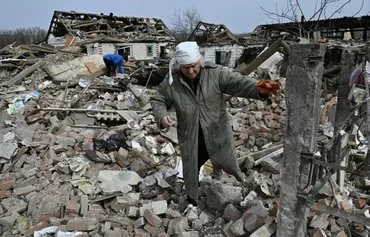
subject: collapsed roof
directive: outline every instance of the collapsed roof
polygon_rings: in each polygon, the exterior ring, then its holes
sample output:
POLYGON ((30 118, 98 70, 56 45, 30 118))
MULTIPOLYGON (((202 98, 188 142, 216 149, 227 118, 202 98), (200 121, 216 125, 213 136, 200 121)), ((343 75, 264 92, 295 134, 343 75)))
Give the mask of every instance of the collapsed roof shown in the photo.
POLYGON ((100 14, 82 13, 74 12, 54 11, 53 15, 47 35, 47 42, 52 34, 55 37, 63 37, 67 35, 75 36, 83 39, 95 37, 98 35, 102 35, 120 39, 130 40, 134 39, 135 40, 173 41, 175 40, 166 26, 161 19, 154 18, 134 17, 126 17, 116 16, 111 13, 108 15, 100 14))
POLYGON ((221 24, 214 24, 203 22, 199 22, 189 37, 189 40, 198 42, 200 44, 221 44, 223 45, 228 44, 238 44, 238 40, 237 38, 225 25, 221 24))
POLYGON ((349 31, 354 34, 354 37, 359 40, 365 41, 370 38, 369 28, 370 22, 370 17, 368 14, 367 16, 357 17, 346 17, 333 19, 329 19, 314 21, 290 22, 286 23, 274 24, 270 24, 260 25, 256 27, 255 31, 265 35, 265 37, 269 37, 275 32, 287 32, 296 37, 303 36, 305 37, 314 32, 320 31, 324 37, 329 38, 343 38, 343 34, 349 31))

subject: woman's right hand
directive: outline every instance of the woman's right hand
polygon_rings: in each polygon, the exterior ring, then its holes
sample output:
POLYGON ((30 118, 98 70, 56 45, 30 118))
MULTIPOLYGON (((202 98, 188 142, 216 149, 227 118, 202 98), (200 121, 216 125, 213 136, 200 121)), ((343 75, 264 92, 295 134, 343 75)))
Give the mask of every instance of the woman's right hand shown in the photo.
POLYGON ((172 116, 167 115, 163 117, 161 123, 161 124, 163 128, 167 128, 171 126, 173 122, 172 118, 170 117, 172 116))

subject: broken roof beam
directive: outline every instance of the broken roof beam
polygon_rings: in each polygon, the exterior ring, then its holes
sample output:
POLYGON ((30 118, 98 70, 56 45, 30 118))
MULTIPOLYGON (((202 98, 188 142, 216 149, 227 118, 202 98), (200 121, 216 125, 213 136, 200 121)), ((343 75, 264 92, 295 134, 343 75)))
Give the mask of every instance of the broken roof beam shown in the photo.
POLYGON ((68 32, 68 34, 75 36, 73 33, 72 29, 64 22, 64 19, 61 19, 60 15, 58 15, 56 16, 60 24, 62 24, 67 32, 68 32))
POLYGON ((195 27, 193 31, 188 38, 190 40, 196 40, 197 36, 196 35, 198 31, 208 31, 206 30, 200 29, 203 24, 204 26, 204 23, 203 22, 199 22, 196 27, 195 27))
POLYGON ((113 33, 109 30, 94 30, 90 31, 86 31, 85 33, 88 34, 92 34, 99 33, 97 34, 102 33, 107 33, 105 34, 113 33))
POLYGON ((74 29, 86 32, 87 31, 95 30, 99 30, 102 28, 103 28, 109 31, 112 31, 112 28, 108 22, 106 22, 99 20, 95 20, 92 22, 87 22, 84 24, 82 24, 78 22, 70 25, 71 29, 74 29))
POLYGON ((25 69, 19 73, 15 76, 10 79, 9 81, 4 84, 2 85, 7 87, 11 86, 20 82, 26 77, 32 73, 45 64, 46 63, 42 60, 25 69))
POLYGON ((66 49, 60 48, 62 49, 52 49, 47 47, 43 47, 38 45, 22 45, 21 48, 29 51, 33 51, 47 53, 55 54, 58 53, 70 54, 76 56, 80 56, 84 55, 83 53, 70 51, 66 49))
POLYGON ((223 32, 219 32, 213 35, 216 38, 220 39, 222 41, 227 41, 237 43, 238 41, 237 39, 231 32, 227 31, 221 31, 223 32))
POLYGON ((346 212, 337 208, 333 208, 320 203, 309 203, 308 205, 310 209, 311 209, 318 212, 325 213, 341 218, 357 223, 363 224, 364 225, 368 225, 370 220, 370 218, 368 218, 360 214, 346 212))
POLYGON ((259 66, 276 52, 278 51, 279 47, 281 47, 282 46, 281 41, 282 43, 282 39, 278 39, 268 48, 264 51, 254 60, 245 68, 241 71, 243 74, 248 75, 259 66))
MULTIPOLYGON (((315 31, 327 31, 327 29, 335 29, 335 32, 344 32, 350 29, 353 31, 361 31, 369 29, 370 21, 370 17, 368 14, 367 16, 357 17, 347 17, 332 19, 327 19, 315 21, 304 21, 299 23, 295 22, 291 22, 275 24, 268 24, 257 26, 256 29, 263 30, 267 32, 276 31, 280 32, 283 31, 290 33, 296 36, 300 36, 300 30, 307 33, 315 31)), ((366 39, 366 37, 363 38, 366 39)))
POLYGON ((153 18, 125 17, 113 16, 113 12, 110 15, 71 12, 55 11, 48 31, 47 40, 52 33, 56 37, 61 37, 67 34, 76 35, 77 31, 90 32, 100 30, 107 30, 98 32, 107 35, 118 35, 119 33, 132 32, 139 32, 149 34, 153 36, 168 36, 174 39, 170 41, 175 41, 175 40, 170 31, 161 19, 153 18))
POLYGON ((97 24, 101 24, 102 22, 98 20, 90 20, 88 21, 77 22, 75 23, 70 25, 72 29, 73 28, 76 29, 84 27, 93 26, 97 24))
POLYGON ((188 39, 191 40, 198 41, 196 42, 205 44, 209 43, 224 44, 229 44, 238 43, 237 37, 234 36, 234 35, 225 25, 221 24, 215 25, 217 24, 212 24, 203 22, 199 22, 191 34, 188 39))

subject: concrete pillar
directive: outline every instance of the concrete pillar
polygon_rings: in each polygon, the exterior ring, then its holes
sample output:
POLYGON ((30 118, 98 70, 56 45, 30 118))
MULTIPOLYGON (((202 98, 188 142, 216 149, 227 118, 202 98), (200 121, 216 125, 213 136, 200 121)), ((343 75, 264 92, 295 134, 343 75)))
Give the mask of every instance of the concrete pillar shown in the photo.
MULTIPOLYGON (((341 71, 338 83, 337 103, 336 110, 334 126, 334 136, 335 138, 333 146, 329 154, 328 161, 331 162, 341 163, 339 164, 346 167, 346 158, 339 160, 342 156, 342 149, 343 139, 345 139, 348 134, 342 135, 338 134, 342 130, 349 132, 351 122, 347 119, 349 111, 351 111, 350 106, 350 101, 348 100, 348 96, 350 92, 349 79, 352 72, 355 67, 355 53, 344 49, 342 52, 341 65, 341 71)), ((344 183, 345 171, 338 171, 337 176, 337 182, 342 190, 344 183)))
MULTIPOLYGON (((366 105, 367 117, 367 133, 366 135, 368 143, 368 149, 365 162, 364 164, 365 166, 365 170, 370 170, 370 128, 370 100, 369 102, 370 94, 370 86, 368 82, 369 82, 370 78, 368 78, 366 72, 365 75, 365 82, 367 94, 367 101, 366 105)), ((368 47, 367 50, 367 61, 369 61, 370 59, 370 47, 368 47)))
MULTIPOLYGON (((339 134, 340 130, 344 129, 349 124, 343 123, 348 116, 348 111, 350 111, 350 101, 348 100, 348 96, 350 91, 349 78, 352 72, 355 67, 355 54, 347 50, 343 50, 342 54, 341 65, 341 71, 338 83, 337 103, 336 110, 334 128, 334 138, 339 134)), ((336 161, 335 159, 330 162, 336 161)))
POLYGON ((300 191, 306 186, 308 179, 309 163, 300 158, 302 153, 312 153, 316 151, 317 145, 317 131, 319 123, 321 87, 322 83, 323 63, 325 52, 325 45, 315 44, 299 44, 291 46, 291 52, 289 55, 289 63, 287 71, 286 92, 287 116, 284 152, 285 163, 282 171, 280 185, 280 208, 278 216, 279 220, 277 232, 277 236, 282 237, 302 237, 306 236, 306 230, 308 209, 303 199, 299 198, 300 191))

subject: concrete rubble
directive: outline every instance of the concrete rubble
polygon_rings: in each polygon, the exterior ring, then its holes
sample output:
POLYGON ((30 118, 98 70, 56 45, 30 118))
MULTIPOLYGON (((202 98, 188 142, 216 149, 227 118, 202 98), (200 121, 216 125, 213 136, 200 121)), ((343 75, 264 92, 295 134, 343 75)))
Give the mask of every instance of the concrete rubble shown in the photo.
MULTIPOLYGON (((154 93, 153 89, 134 84, 135 79, 123 79, 119 82, 104 75, 103 69, 96 73, 88 68, 100 68, 102 64, 98 56, 77 56, 61 53, 47 55, 43 60, 44 64, 18 82, 1 87, 1 151, 2 171, 0 184, 1 200, 1 215, 0 219, 2 235, 42 236, 47 233, 59 236, 101 236, 199 236, 215 233, 223 234, 224 224, 230 221, 241 223, 248 217, 244 214, 251 206, 258 205, 245 200, 244 188, 225 173, 221 182, 210 179, 211 166, 207 164, 203 171, 201 184, 202 200, 198 207, 188 206, 184 198, 183 182, 178 176, 179 171, 178 162, 180 157, 175 127, 164 133, 159 131, 145 99, 154 93)), ((253 102, 240 98, 234 98, 230 101, 234 107, 229 109, 235 135, 235 144, 239 158, 282 142, 285 110, 283 95, 267 103, 253 102)), ((269 217, 265 214, 256 225, 252 223, 244 230, 244 223, 232 225, 230 230, 236 234, 251 233, 261 227, 269 217)), ((266 190, 277 185, 266 175, 266 190)), ((1 79, 4 83, 12 71, 3 70, 1 79)), ((269 207, 267 201, 260 206, 267 214, 269 207)), ((258 193, 264 203, 263 193, 258 193)), ((247 162, 241 161, 242 168, 247 162)), ((260 165, 256 170, 264 169, 260 165)))
MULTIPOLYGON (((186 202, 179 164, 180 156, 175 128, 171 128, 167 133, 159 132, 146 99, 154 93, 155 86, 144 87, 135 83, 135 76, 118 80, 105 76, 100 56, 81 56, 73 53, 57 52, 37 60, 45 62, 20 79, 9 83, 8 79, 14 77, 38 62, 23 60, 7 61, 12 67, 0 64, 0 95, 0 161, 1 165, 0 184, 0 232, 2 236, 164 236, 274 236, 276 231, 277 213, 279 206, 279 188, 280 170, 283 163, 282 157, 286 110, 284 92, 268 101, 257 101, 240 98, 230 98, 228 109, 234 131, 235 145, 239 164, 248 177, 244 186, 227 174, 223 174, 221 181, 210 179, 212 166, 207 163, 202 170, 200 185, 200 203, 195 207, 186 202)), ((342 191, 329 186, 321 191, 318 203, 330 203, 346 210, 369 216, 369 196, 352 186, 342 191)), ((363 233, 369 230, 367 225, 349 226, 346 220, 312 210, 309 215, 308 236, 345 236, 349 228, 354 232, 363 233)), ((285 83, 281 76, 281 85, 285 83)))

